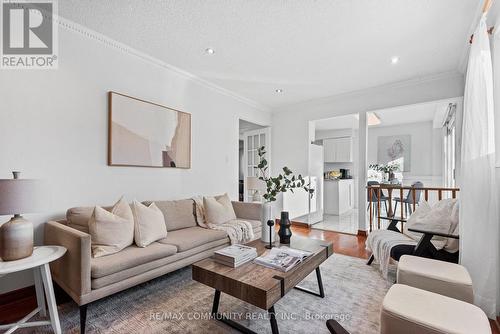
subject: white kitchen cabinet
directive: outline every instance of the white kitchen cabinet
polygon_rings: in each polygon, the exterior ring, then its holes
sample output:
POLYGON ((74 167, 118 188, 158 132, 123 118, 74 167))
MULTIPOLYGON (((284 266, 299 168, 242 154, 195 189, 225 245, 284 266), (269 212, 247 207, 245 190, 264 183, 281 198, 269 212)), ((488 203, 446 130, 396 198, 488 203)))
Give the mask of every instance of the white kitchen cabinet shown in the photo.
POLYGON ((353 162, 353 142, 352 137, 343 137, 341 138, 331 138, 323 140, 324 158, 324 162, 328 163, 343 162, 353 162))
POLYGON ((324 180, 324 214, 340 215, 349 211, 354 208, 354 179, 342 179, 338 180, 324 180))

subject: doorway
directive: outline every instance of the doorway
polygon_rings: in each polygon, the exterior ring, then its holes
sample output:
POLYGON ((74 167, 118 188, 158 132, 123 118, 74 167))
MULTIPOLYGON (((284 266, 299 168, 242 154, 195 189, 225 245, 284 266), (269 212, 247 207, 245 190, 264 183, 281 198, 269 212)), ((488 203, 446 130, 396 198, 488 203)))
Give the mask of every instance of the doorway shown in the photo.
POLYGON ((257 178, 259 177, 257 167, 259 161, 258 150, 261 146, 266 148, 266 153, 265 157, 269 165, 269 171, 271 161, 270 156, 271 152, 270 127, 239 119, 239 170, 238 174, 239 194, 239 201, 246 202, 261 202, 264 189, 257 178))
MULTIPOLYGON (((322 190, 323 212, 322 219, 310 227, 314 229, 333 231, 350 234, 357 234, 358 228, 358 210, 357 206, 358 188, 358 144, 359 125, 358 114, 350 114, 314 121, 314 139, 313 143, 320 146, 323 152, 321 164, 323 171, 321 181, 323 185, 322 190)), ((313 162, 310 157, 309 165, 313 162)))

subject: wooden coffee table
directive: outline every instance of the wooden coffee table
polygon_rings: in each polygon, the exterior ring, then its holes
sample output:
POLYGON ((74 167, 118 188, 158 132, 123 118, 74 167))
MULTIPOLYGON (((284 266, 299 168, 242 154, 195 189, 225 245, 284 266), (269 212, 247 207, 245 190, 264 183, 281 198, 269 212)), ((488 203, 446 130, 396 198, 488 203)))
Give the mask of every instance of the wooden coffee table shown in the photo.
MULTIPOLYGON (((274 304, 284 296, 289 291, 294 288, 324 298, 324 293, 319 265, 327 259, 333 252, 333 246, 332 242, 301 237, 293 236, 289 245, 283 245, 293 248, 312 252, 313 254, 295 267, 286 273, 249 262, 237 268, 233 268, 217 263, 211 258, 200 261, 192 265, 192 275, 193 279, 215 289, 212 313, 213 318, 219 320, 243 333, 254 333, 254 332, 240 324, 219 314, 218 309, 221 292, 223 292, 260 308, 268 311, 273 334, 279 333, 278 326, 275 315, 274 304), (318 292, 296 286, 315 269, 318 283, 318 292)), ((265 243, 260 240, 255 240, 246 245, 257 248, 259 256, 266 252, 265 243)), ((276 247, 283 246, 276 242, 276 247)))

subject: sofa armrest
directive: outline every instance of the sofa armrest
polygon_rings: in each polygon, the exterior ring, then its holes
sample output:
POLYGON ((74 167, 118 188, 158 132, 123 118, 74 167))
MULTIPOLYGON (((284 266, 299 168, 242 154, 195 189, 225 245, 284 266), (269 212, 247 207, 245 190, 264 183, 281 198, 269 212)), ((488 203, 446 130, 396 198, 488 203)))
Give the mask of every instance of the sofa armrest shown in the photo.
POLYGON ((91 238, 89 234, 82 232, 60 223, 54 221, 50 221, 45 225, 44 236, 44 245, 57 245, 66 247, 67 251, 63 257, 51 263, 51 271, 57 283, 79 304, 79 297, 90 292, 91 288, 91 266, 90 262, 91 258, 91 238))
POLYGON ((260 203, 250 203, 244 202, 232 201, 233 208, 238 219, 243 219, 260 220, 261 218, 261 212, 262 204, 260 203))

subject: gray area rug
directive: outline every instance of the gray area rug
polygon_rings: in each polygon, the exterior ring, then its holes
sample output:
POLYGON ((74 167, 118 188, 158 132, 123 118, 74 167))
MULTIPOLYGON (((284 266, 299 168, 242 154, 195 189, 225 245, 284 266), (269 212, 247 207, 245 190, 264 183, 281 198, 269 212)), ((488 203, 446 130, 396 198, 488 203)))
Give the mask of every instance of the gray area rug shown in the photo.
MULTIPOLYGON (((215 290, 191 280, 191 268, 187 267, 89 305, 87 320, 87 333, 239 333, 220 322, 209 318, 215 290)), ((364 334, 378 333, 379 325, 379 311, 383 298, 391 283, 383 279, 375 266, 371 267, 365 264, 365 260, 335 254, 320 266, 326 295, 324 299, 296 290, 291 291, 275 305, 280 333, 329 333, 325 324, 327 319, 336 318, 349 332, 364 334)), ((271 333, 267 312, 247 304, 222 293, 219 310, 230 316, 236 321, 259 333, 271 333)), ((59 306, 59 311, 63 333, 79 333, 79 312, 75 303, 71 302, 59 306)), ((314 272, 299 285, 312 289, 317 290, 316 276, 314 272)), ((51 333, 50 328, 41 328, 35 333, 51 333)), ((394 272, 391 272, 390 281, 394 281, 394 272)))

